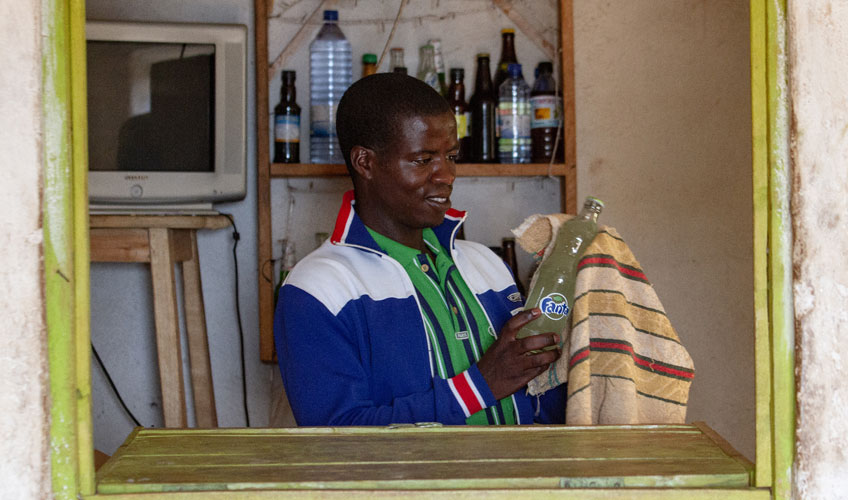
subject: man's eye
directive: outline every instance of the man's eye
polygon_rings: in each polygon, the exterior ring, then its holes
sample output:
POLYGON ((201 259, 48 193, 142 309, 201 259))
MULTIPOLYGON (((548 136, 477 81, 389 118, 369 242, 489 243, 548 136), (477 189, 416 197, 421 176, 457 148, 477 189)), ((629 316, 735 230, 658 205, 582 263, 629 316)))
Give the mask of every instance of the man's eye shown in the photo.
POLYGON ((449 154, 447 157, 449 161, 454 162, 456 162, 458 158, 458 154, 449 154))
POLYGON ((431 162, 431 158, 429 157, 420 157, 422 158, 417 158, 412 161, 417 165, 426 165, 431 162))

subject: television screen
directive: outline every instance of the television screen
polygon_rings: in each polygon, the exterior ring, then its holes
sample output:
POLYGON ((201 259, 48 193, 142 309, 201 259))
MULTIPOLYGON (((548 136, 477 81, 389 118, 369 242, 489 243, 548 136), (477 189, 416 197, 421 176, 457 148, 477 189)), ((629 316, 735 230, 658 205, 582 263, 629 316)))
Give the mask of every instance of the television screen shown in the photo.
POLYGON ((214 167, 214 45, 89 41, 87 47, 89 54, 88 75, 89 149, 90 169, 104 171, 133 171, 212 172, 214 167))

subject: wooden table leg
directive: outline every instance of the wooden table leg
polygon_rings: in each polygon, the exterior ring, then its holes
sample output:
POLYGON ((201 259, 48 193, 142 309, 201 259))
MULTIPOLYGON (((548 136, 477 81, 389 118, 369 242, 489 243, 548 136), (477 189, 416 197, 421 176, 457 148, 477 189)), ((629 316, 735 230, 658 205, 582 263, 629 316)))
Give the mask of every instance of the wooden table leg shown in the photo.
POLYGON ((189 232, 191 257, 182 263, 184 294, 185 317, 190 361, 191 380, 193 391, 197 426, 201 428, 213 428, 218 427, 206 325, 204 304, 202 296, 202 290, 196 234, 195 230, 186 230, 189 232))
POLYGON ((155 327, 164 420, 165 427, 187 427, 185 403, 185 393, 183 383, 178 311, 177 306, 174 267, 174 250, 172 242, 172 230, 165 228, 149 228, 151 270, 153 287, 155 327))

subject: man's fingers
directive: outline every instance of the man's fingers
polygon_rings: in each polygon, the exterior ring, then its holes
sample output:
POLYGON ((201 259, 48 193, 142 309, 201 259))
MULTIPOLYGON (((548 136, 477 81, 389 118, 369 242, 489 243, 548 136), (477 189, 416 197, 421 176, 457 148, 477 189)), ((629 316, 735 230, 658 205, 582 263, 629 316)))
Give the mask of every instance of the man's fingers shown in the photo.
POLYGON ((560 355, 557 350, 549 350, 533 354, 527 355, 527 367, 524 371, 531 370, 539 370, 544 371, 545 368, 555 361, 560 355))
POLYGON ((520 312, 508 320, 501 332, 502 336, 507 337, 508 340, 512 340, 515 338, 515 334, 523 327, 540 316, 541 312, 539 308, 535 308, 520 312))
POLYGON ((558 345, 559 341, 559 335, 551 333, 535 335, 521 339, 520 349, 524 352, 534 351, 546 348, 546 347, 558 345))

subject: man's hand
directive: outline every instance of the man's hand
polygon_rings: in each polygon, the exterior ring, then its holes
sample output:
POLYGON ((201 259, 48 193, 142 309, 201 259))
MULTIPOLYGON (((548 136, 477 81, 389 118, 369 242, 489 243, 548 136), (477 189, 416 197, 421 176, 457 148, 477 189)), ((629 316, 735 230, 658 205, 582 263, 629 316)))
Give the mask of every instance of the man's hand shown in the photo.
POLYGON ((497 340, 478 361, 477 366, 487 383, 495 398, 499 400, 512 394, 524 386, 543 371, 561 355, 557 349, 534 353, 529 352, 558 344, 559 336, 555 333, 535 335, 516 340, 516 334, 523 326, 539 317, 541 313, 537 307, 517 314, 504 325, 497 340))

